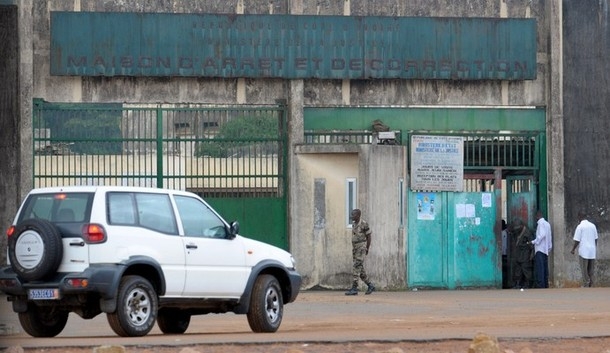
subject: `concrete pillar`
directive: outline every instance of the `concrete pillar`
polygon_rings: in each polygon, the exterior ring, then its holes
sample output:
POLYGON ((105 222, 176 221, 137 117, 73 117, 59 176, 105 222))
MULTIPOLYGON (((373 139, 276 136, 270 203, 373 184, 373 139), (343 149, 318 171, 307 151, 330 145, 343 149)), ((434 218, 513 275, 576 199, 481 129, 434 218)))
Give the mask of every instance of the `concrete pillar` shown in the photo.
MULTIPOLYGON (((299 195, 298 194, 298 180, 295 176, 297 171, 297 167, 295 149, 295 144, 302 144, 304 141, 304 110, 303 112, 304 100, 303 89, 304 85, 303 80, 292 80, 287 83, 289 95, 288 102, 288 136, 287 161, 288 175, 286 179, 289 183, 288 188, 288 222, 289 234, 299 234, 298 230, 294 225, 293 218, 298 216, 295 209, 293 209, 293 205, 298 204, 299 195)), ((289 241, 291 250, 294 245, 291 238, 289 241)))
MULTIPOLYGON (((3 234, 12 221, 22 199, 30 189, 32 184, 32 165, 30 155, 23 155, 24 151, 30 152, 32 144, 31 127, 32 105, 32 19, 32 6, 31 1, 16 1, 0 7, 0 38, 5 39, 0 50, 0 80, 3 84, 0 88, 0 161, 2 168, 0 172, 0 194, 3 198, 0 202, 0 228, 3 234)), ((0 241, 0 263, 6 263, 6 236, 1 236, 0 241)))
POLYGON ((549 270, 551 286, 563 287, 566 279, 567 260, 565 256, 566 252, 563 239, 566 231, 566 225, 564 185, 564 165, 563 161, 564 151, 563 104, 563 64, 562 57, 563 53, 562 36, 562 0, 554 0, 550 2, 549 18, 550 40, 551 44, 550 53, 550 72, 549 76, 550 86, 547 91, 549 95, 546 100, 549 104, 547 111, 547 152, 549 208, 548 220, 551 226, 554 237, 553 242, 553 248, 549 261, 549 270))
MULTIPOLYGON (((295 145, 304 143, 304 80, 290 80, 286 82, 288 90, 288 118, 287 126, 289 135, 288 138, 287 160, 288 166, 287 165, 288 174, 286 179, 289 183, 288 188, 288 223, 289 235, 299 234, 292 220, 297 216, 296 210, 293 209, 293 205, 298 204, 298 188, 296 174, 297 167, 296 162, 295 145)), ((302 0, 294 0, 289 2, 289 13, 295 15, 303 14, 303 4, 302 0)), ((290 249, 294 249, 295 245, 290 237, 289 242, 290 249)))
POLYGON ((33 31, 33 0, 22 0, 17 2, 19 3, 19 25, 18 29, 20 57, 19 68, 19 91, 20 109, 19 130, 20 142, 19 151, 20 169, 18 190, 19 198, 19 203, 24 198, 31 189, 33 184, 33 162, 31 155, 33 140, 32 132, 33 102, 34 80, 33 73, 34 69, 33 64, 34 60, 33 43, 34 34, 33 31))
MULTIPOLYGON (((1 224, 0 229, 4 230, 11 222, 11 213, 15 211, 18 200, 18 180, 12 176, 19 167, 19 152, 16 147, 19 143, 19 115, 18 78, 17 74, 19 57, 17 40, 15 36, 18 21, 17 10, 16 6, 0 6, 0 38, 7 39, 0 48, 0 79, 3 83, 0 87, 0 165, 0 194, 2 198, 0 202, 0 218, 1 224)), ((7 240, 6 236, 0 237, 1 258, 2 264, 6 263, 6 250, 7 240)))

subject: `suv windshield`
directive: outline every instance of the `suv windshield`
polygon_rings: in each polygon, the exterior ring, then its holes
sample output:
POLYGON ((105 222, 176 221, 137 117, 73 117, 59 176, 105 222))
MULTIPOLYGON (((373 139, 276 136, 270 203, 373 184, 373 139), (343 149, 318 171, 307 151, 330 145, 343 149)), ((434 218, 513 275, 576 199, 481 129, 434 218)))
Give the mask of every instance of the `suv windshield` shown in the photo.
POLYGON ((49 194, 33 194, 29 196, 24 205, 23 212, 21 212, 18 222, 28 219, 42 219, 47 220, 53 223, 68 223, 75 222, 79 223, 88 222, 90 214, 91 206, 94 194, 92 193, 51 193, 49 194))

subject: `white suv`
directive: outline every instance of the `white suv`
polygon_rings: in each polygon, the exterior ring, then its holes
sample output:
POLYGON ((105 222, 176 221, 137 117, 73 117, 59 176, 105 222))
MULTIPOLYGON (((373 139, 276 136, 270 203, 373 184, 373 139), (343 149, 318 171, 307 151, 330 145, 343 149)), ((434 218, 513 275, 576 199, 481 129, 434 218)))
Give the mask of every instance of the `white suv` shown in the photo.
POLYGON ((238 222, 228 224, 204 200, 189 192, 149 188, 80 186, 37 189, 31 191, 22 204, 8 233, 8 266, 0 269, 0 290, 7 294, 24 330, 34 337, 54 337, 65 327, 70 311, 87 320, 105 312, 111 327, 119 336, 143 336, 150 332, 156 321, 162 333, 185 333, 192 315, 232 312, 246 315, 253 332, 274 332, 279 328, 283 314, 283 305, 295 301, 300 288, 301 277, 295 269, 293 257, 284 250, 238 235, 238 222))

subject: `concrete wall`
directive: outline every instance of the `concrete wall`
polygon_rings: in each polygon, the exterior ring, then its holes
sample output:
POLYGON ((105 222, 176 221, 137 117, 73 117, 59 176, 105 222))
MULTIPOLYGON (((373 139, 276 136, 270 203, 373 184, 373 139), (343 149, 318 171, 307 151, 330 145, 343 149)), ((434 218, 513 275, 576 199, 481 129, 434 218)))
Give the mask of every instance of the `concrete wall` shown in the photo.
POLYGON ((323 146, 300 145, 296 149, 294 184, 298 186, 294 193, 300 195, 293 205, 293 217, 291 227, 293 235, 291 245, 300 271, 304 276, 303 288, 322 288, 339 289, 349 287, 352 277, 351 229, 346 220, 348 215, 345 186, 347 178, 355 178, 357 182, 357 198, 356 207, 362 209, 362 216, 369 224, 372 230, 372 244, 365 265, 369 275, 378 288, 393 289, 406 288, 405 240, 405 230, 400 221, 404 208, 398 207, 401 199, 406 201, 406 189, 399 189, 399 180, 406 181, 406 148, 402 146, 365 145, 323 146))
POLYGON ((345 287, 350 280, 351 272, 351 230, 346 222, 345 182, 347 178, 358 178, 358 154, 353 151, 342 153, 298 154, 295 160, 297 173, 294 177, 299 188, 295 191, 299 196, 294 205, 293 210, 294 216, 291 223, 292 234, 291 245, 300 272, 304 275, 304 288, 318 286, 328 288, 345 287))
POLYGON ((364 188, 360 191, 364 201, 360 204, 373 232, 373 242, 365 264, 369 275, 379 288, 392 289, 401 289, 406 287, 406 259, 405 254, 407 247, 406 229, 408 220, 406 215, 408 179, 406 161, 406 147, 398 146, 371 145, 363 147, 361 157, 360 170, 364 188), (401 179, 405 184, 400 184, 401 179), (404 223, 401 225, 401 217, 404 223))
POLYGON ((278 99, 288 99, 285 81, 264 79, 237 80, 182 78, 155 78, 53 77, 49 75, 49 29, 49 11, 120 11, 230 13, 262 14, 281 13, 332 15, 427 16, 502 17, 535 17, 538 21, 538 47, 539 51, 538 76, 537 80, 512 82, 490 81, 465 82, 459 81, 387 80, 304 80, 303 101, 305 105, 410 105, 414 104, 433 105, 441 104, 454 105, 546 105, 546 79, 548 71, 548 31, 545 18, 545 1, 450 1, 430 1, 422 0, 406 2, 397 0, 322 1, 306 0, 262 1, 244 0, 195 2, 182 0, 166 1, 114 1, 103 2, 92 0, 75 2, 34 0, 34 83, 34 96, 57 102, 156 102, 273 103, 278 99))
POLYGON ((580 274, 576 255, 568 254, 572 244, 573 232, 578 223, 577 212, 584 209, 589 215, 589 220, 596 224, 600 233, 597 267, 598 283, 606 286, 610 285, 610 245, 608 238, 610 230, 610 165, 607 161, 610 157, 610 58, 610 3, 606 0, 582 0, 580 1, 563 1, 564 25, 563 30, 564 68, 563 85, 565 196, 568 201, 565 205, 565 227, 555 227, 557 251, 564 250, 566 283, 580 285, 580 274))

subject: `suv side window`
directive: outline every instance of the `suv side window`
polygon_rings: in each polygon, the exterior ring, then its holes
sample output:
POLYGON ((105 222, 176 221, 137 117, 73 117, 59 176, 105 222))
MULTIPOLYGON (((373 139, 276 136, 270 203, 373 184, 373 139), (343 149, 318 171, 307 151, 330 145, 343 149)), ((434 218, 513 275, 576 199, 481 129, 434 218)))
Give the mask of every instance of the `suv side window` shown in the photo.
POLYGON ((108 193, 108 223, 115 225, 125 225, 136 226, 136 209, 133 197, 133 194, 127 193, 108 193))
POLYGON ((178 234, 175 216, 170 202, 169 195, 165 194, 145 193, 117 193, 108 193, 108 206, 109 224, 118 225, 128 225, 139 226, 168 234, 178 234))
POLYGON ((206 205, 199 200, 195 198, 184 196, 175 196, 175 200, 184 230, 185 236, 205 237, 214 238, 225 238, 227 234, 225 223, 206 205))

